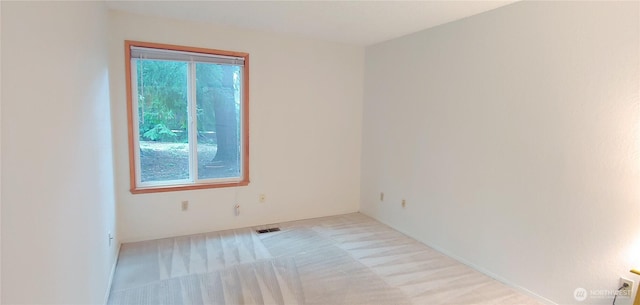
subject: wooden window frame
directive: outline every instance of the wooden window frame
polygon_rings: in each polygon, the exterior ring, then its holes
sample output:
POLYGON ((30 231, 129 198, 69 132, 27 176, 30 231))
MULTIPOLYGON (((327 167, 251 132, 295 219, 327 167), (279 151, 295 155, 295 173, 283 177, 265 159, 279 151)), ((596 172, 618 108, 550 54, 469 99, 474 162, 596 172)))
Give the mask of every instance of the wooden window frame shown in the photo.
POLYGON ((130 185, 130 193, 135 194, 179 191, 244 186, 249 185, 249 176, 249 53, 185 46, 125 40, 125 73, 127 101, 128 143, 129 163, 130 185), (216 55, 240 57, 244 58, 242 93, 242 134, 240 135, 242 142, 242 179, 238 181, 228 182, 217 182, 195 183, 176 185, 142 186, 137 185, 136 167, 137 163, 134 147, 135 141, 134 126, 131 65, 131 47, 141 47, 175 51, 180 51, 216 55))

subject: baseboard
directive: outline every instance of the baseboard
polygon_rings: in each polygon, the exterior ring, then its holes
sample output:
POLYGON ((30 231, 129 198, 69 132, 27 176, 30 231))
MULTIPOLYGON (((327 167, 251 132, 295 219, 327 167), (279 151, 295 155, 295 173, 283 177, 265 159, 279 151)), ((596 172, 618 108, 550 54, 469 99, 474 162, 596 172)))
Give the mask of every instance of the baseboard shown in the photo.
POLYGON ((107 305, 109 298, 116 267, 119 257, 120 247, 121 249, 121 243, 118 243, 117 251, 116 253, 116 257, 112 265, 112 266, 109 278, 107 285, 107 288, 105 293, 104 300, 103 304, 107 305))
POLYGON ((482 267, 470 262, 465 259, 453 254, 446 250, 423 241, 417 238, 411 234, 395 227, 392 225, 369 214, 362 211, 358 212, 372 218, 411 238, 419 242, 424 244, 448 257, 453 259, 483 274, 512 288, 517 291, 532 297, 545 304, 550 305, 560 305, 552 301, 527 289, 527 288, 517 285, 502 277, 487 270, 482 267))
MULTIPOLYGON (((443 249, 427 244, 428 246, 437 251, 469 267, 502 283, 522 293, 530 296, 548 305, 560 305, 540 295, 535 293, 524 287, 514 284, 508 280, 498 275, 487 270, 482 267, 470 262, 443 249)), ((400 231, 404 234, 407 233, 400 231)))

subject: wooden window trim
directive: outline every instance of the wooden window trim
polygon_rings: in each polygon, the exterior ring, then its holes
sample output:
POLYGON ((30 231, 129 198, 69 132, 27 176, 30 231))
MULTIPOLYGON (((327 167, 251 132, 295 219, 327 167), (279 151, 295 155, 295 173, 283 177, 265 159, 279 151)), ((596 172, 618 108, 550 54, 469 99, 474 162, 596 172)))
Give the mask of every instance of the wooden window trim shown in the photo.
POLYGON ((130 193, 135 194, 166 192, 193 190, 215 188, 245 186, 249 184, 249 143, 249 53, 204 48, 155 43, 125 40, 125 75, 127 100, 128 147, 129 159, 130 193), (136 160, 134 148, 135 139, 134 130, 132 86, 131 73, 131 46, 178 51, 183 51, 208 54, 240 57, 244 58, 243 74, 242 129, 243 131, 241 136, 243 142, 241 155, 243 159, 242 180, 233 182, 203 183, 196 183, 181 185, 170 185, 142 187, 137 185, 136 168, 136 160))

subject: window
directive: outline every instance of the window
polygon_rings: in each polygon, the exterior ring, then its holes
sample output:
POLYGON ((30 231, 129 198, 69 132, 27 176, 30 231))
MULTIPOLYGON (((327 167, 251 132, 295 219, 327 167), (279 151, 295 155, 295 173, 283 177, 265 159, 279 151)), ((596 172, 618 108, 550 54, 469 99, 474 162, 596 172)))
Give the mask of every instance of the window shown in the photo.
POLYGON ((244 53, 131 41, 125 41, 130 171, 132 193, 145 193, 245 185, 249 184, 248 99, 248 54, 244 53))

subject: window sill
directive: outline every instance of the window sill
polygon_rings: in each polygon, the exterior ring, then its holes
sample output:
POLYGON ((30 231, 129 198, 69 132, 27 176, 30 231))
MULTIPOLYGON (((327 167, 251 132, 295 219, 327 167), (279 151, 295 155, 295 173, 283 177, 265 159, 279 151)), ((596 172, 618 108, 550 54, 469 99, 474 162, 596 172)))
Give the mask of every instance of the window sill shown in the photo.
POLYGON ((198 190, 203 189, 222 188, 229 187, 246 186, 250 183, 247 179, 246 181, 233 182, 229 182, 210 184, 195 184, 187 185, 161 186, 143 187, 133 188, 129 191, 133 194, 144 194, 151 193, 170 192, 179 191, 198 190))

